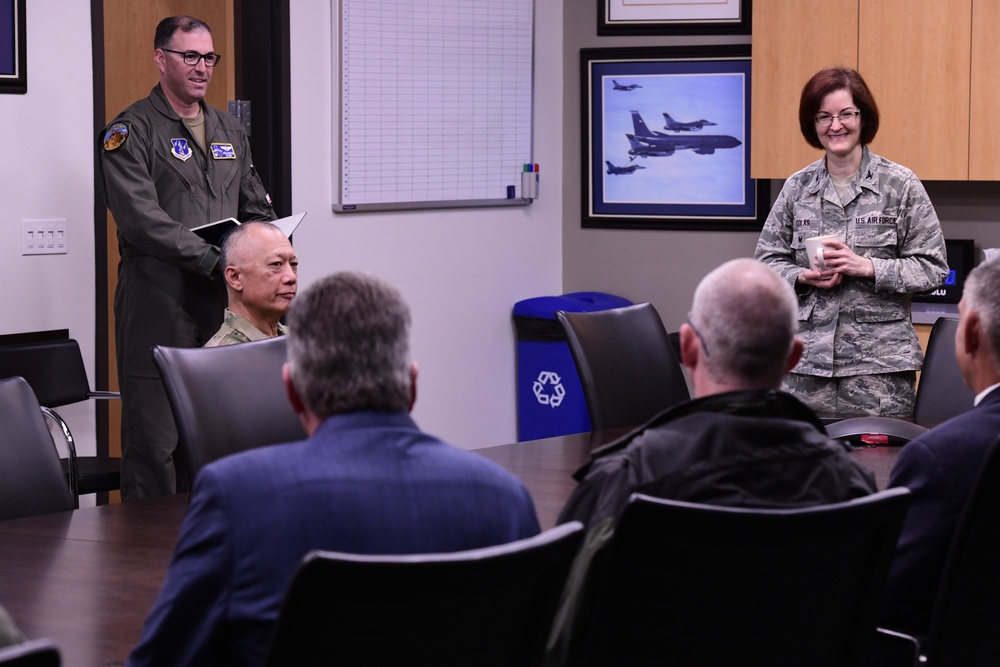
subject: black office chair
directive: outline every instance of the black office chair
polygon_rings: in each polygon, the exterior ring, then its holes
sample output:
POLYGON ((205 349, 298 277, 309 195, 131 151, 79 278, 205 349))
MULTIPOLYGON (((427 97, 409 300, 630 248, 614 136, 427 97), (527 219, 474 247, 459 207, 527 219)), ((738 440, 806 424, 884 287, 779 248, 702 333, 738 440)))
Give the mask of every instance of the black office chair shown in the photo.
POLYGON ((582 616, 583 665, 646 665, 661 664, 718 667, 734 665, 767 665, 771 667, 860 667, 866 664, 872 646, 880 601, 891 558, 909 501, 909 490, 893 489, 851 501, 808 508, 773 510, 711 506, 632 495, 604 552, 595 557, 587 580, 593 595, 582 616))
POLYGON ((894 446, 902 445, 940 423, 969 410, 973 407, 974 393, 964 382, 955 354, 955 336, 958 326, 958 320, 942 317, 935 322, 931 331, 919 384, 916 393, 912 423, 897 418, 878 416, 863 416, 834 421, 826 426, 828 434, 834 438, 846 440, 856 446, 883 444, 894 446))
POLYGON ((78 456, 76 449, 76 443, 68 424, 53 408, 93 399, 101 400, 120 399, 119 392, 91 390, 79 345, 73 338, 49 341, 0 345, 0 377, 22 376, 31 387, 46 416, 55 424, 65 441, 68 454, 66 461, 67 474, 74 498, 91 493, 102 493, 120 489, 121 458, 101 455, 91 456, 78 456))
POLYGON ((545 642, 570 566, 582 540, 583 525, 573 521, 527 539, 503 545, 449 554, 395 555, 358 555, 328 552, 312 552, 297 571, 284 599, 267 662, 269 666, 333 664, 377 666, 420 665, 478 665, 528 667, 541 663, 545 642))
POLYGON ((51 640, 45 639, 39 639, 25 642, 0 649, 0 667, 60 667, 61 661, 59 650, 51 640))
POLYGON ((915 399, 914 414, 914 421, 919 424, 931 427, 972 409, 975 393, 965 383, 955 355, 955 338, 959 323, 956 319, 941 317, 934 324, 929 336, 925 358, 915 399))
POLYGON ((0 520, 4 520, 74 509, 76 503, 65 477, 59 456, 37 400, 27 382, 20 376, 0 380, 0 520))
POLYGON ((560 311, 555 314, 563 326, 581 382, 593 430, 633 426, 643 423, 664 409, 690 398, 685 377, 669 337, 655 308, 649 302, 609 310, 579 313, 560 311))
POLYGON ((1000 436, 991 445, 972 492, 967 500, 950 546, 938 588, 928 636, 922 646, 916 638, 897 632, 881 631, 909 644, 909 655, 899 665, 927 664, 931 666, 994 667, 1000 664, 1000 600, 1000 536, 1000 436))
POLYGON ((280 373, 286 358, 287 340, 282 336, 265 340, 212 348, 176 348, 155 346, 152 352, 154 362, 160 373, 177 427, 178 444, 192 480, 203 466, 226 455, 266 445, 297 441, 306 437, 301 422, 290 406, 280 373))

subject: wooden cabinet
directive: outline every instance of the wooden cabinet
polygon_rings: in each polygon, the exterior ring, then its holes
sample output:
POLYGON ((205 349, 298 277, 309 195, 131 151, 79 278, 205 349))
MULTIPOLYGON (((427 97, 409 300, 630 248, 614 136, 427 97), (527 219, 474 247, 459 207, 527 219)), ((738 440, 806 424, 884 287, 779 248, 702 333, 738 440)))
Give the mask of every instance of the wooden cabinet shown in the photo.
POLYGON ((972 32, 970 126, 969 180, 1000 180, 1000 134, 996 130, 1000 105, 1000 40, 996 39, 1000 24, 1000 3, 993 0, 974 0, 972 14, 972 32))
POLYGON ((836 6, 838 11, 831 15, 829 3, 795 0, 755 0, 753 8, 752 151, 751 175, 757 178, 783 179, 822 155, 807 145, 798 130, 797 111, 801 87, 817 70, 834 64, 858 68, 870 86, 881 111, 881 125, 872 150, 911 169, 923 180, 1000 180, 1000 161, 996 160, 1000 139, 990 128, 992 115, 1000 108, 1000 74, 996 70, 1000 49, 994 34, 1000 20, 1000 3, 992 0, 863 0, 836 6))
POLYGON ((838 65, 856 68, 858 55, 858 22, 857 1, 833 5, 824 0, 754 0, 753 13, 751 107, 751 175, 756 178, 783 179, 822 156, 822 152, 808 145, 799 131, 798 108, 802 88, 811 76, 824 67, 838 65))

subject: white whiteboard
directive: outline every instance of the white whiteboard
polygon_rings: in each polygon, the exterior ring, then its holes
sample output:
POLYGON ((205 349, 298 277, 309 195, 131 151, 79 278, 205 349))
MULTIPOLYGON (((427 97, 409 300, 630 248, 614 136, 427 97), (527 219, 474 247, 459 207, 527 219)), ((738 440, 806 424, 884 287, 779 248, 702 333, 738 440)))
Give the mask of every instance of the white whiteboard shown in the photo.
POLYGON ((525 204, 521 191, 521 174, 526 163, 532 163, 533 0, 339 0, 339 15, 333 19, 339 35, 339 60, 334 69, 339 76, 339 114, 334 120, 335 151, 334 212, 419 208, 525 204))

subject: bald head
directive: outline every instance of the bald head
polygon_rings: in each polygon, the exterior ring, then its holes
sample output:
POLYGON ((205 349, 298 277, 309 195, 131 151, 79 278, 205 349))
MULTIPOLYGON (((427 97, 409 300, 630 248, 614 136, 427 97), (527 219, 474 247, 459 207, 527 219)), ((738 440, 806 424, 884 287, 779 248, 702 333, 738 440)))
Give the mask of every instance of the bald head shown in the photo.
MULTIPOLYGON (((737 259, 725 263, 706 275, 695 291, 690 320, 695 330, 688 331, 688 348, 697 343, 698 350, 684 350, 686 364, 697 363, 706 383, 721 389, 745 389, 778 388, 785 373, 796 363, 801 352, 801 341, 796 338, 798 314, 797 300, 792 288, 766 265, 753 259, 737 259)), ((716 393, 712 391, 699 392, 696 380, 696 394, 716 393)))
POLYGON ((221 260, 229 296, 229 309, 252 322, 265 334, 276 330, 278 321, 290 306, 297 289, 297 257, 288 239, 279 228, 268 222, 248 222, 234 228, 223 241, 221 260))

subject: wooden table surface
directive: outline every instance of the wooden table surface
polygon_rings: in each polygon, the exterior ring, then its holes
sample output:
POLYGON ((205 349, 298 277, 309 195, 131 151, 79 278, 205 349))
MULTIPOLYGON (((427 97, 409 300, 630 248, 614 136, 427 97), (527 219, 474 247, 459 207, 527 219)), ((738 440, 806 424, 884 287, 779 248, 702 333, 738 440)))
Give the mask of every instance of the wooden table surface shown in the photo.
MULTIPOLYGON (((142 625, 164 579, 187 504, 186 494, 0 522, 0 601, 29 638, 50 638, 60 647, 64 666, 101 667, 109 663, 123 662, 141 634, 142 625)), ((604 444, 625 431, 620 429, 601 433, 584 433, 480 449, 475 452, 497 462, 522 479, 532 494, 543 530, 551 527, 575 483, 570 474, 586 461, 592 448, 604 444)), ((874 470, 880 488, 884 488, 899 449, 881 447, 859 450, 851 454, 874 470)))

